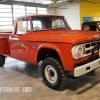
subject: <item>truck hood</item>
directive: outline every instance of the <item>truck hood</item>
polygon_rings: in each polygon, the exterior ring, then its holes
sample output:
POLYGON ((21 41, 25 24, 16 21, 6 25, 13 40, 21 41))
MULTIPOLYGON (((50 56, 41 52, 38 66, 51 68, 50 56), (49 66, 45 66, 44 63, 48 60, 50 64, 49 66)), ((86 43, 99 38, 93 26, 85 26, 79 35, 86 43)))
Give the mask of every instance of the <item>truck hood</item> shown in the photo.
POLYGON ((61 30, 57 30, 43 31, 39 32, 41 31, 37 32, 35 32, 35 36, 36 36, 38 40, 46 41, 55 42, 65 42, 73 44, 77 44, 87 42, 98 40, 100 40, 100 32, 87 31, 81 30, 68 30, 65 29, 61 30))

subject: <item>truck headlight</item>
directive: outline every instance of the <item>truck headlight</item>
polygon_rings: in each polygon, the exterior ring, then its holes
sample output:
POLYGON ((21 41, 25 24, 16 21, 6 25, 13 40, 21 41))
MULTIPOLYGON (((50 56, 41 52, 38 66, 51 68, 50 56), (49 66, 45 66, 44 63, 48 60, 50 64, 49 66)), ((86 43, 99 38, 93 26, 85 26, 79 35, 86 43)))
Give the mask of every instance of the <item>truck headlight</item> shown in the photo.
POLYGON ((76 45, 78 46, 74 46, 72 49, 72 52, 73 58, 77 59, 82 58, 85 52, 84 53, 85 50, 83 45, 76 45))

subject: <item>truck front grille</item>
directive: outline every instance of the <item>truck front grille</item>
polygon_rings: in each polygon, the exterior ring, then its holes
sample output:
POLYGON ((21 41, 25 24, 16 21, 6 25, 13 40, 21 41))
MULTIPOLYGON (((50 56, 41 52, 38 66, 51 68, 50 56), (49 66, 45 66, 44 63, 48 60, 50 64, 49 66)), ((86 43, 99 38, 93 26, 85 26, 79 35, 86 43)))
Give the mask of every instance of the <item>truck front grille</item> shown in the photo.
MULTIPOLYGON (((92 52, 91 51, 94 47, 98 45, 99 41, 93 41, 95 42, 85 43, 85 56, 90 55, 92 52)), ((97 48, 94 53, 98 52, 99 48, 97 48)))

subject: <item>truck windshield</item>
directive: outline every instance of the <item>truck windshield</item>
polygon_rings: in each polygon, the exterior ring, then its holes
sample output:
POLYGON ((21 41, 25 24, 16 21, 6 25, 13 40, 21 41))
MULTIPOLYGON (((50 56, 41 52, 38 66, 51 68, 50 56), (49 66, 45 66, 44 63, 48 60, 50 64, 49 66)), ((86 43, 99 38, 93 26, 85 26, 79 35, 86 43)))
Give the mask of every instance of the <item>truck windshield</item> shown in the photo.
POLYGON ((62 29, 66 29, 64 28, 70 29, 70 28, 67 23, 64 19, 65 18, 61 17, 57 16, 59 17, 52 16, 54 17, 51 16, 49 17, 37 17, 32 19, 33 27, 33 31, 47 30, 51 30, 62 29))

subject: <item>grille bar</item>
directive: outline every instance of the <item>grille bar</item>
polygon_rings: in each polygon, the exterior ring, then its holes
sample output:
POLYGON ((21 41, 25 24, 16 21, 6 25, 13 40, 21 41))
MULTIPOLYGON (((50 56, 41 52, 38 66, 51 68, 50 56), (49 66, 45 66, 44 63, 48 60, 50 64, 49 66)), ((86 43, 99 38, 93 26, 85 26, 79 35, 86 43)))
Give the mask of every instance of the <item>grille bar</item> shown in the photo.
MULTIPOLYGON (((92 52, 91 51, 94 47, 98 45, 99 41, 93 41, 95 42, 86 43, 85 46, 85 52, 86 52, 85 56, 88 55, 90 55, 92 52)), ((99 48, 98 47, 95 51, 95 53, 98 52, 99 48)))

